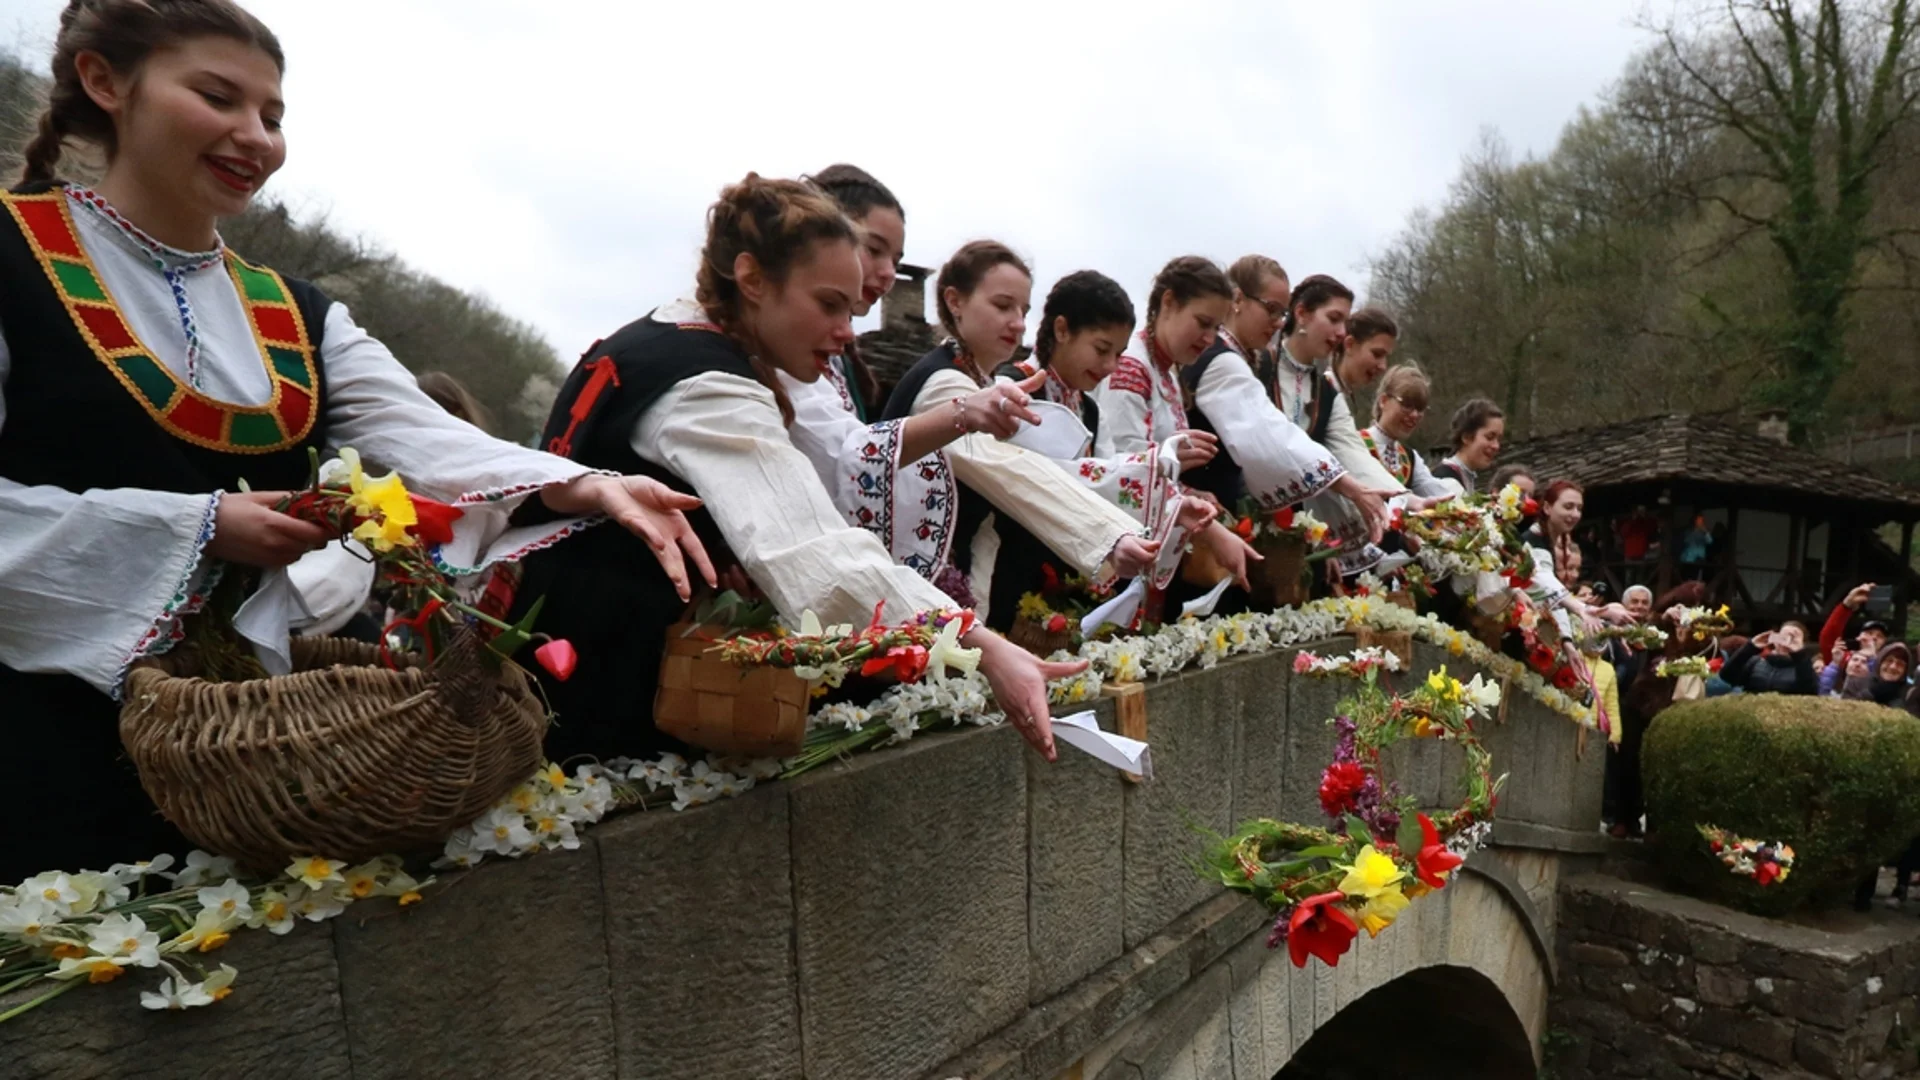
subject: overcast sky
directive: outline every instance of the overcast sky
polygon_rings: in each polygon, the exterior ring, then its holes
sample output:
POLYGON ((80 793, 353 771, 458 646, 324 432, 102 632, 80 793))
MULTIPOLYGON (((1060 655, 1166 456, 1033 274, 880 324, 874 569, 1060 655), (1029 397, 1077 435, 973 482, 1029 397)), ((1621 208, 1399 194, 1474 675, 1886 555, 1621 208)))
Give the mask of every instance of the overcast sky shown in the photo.
MULTIPOLYGON (((1517 154, 1549 150, 1566 120, 1605 90, 1644 38, 1633 26, 1638 0, 1395 0, 1065 3, 1036 0, 840 5, 749 0, 634 3, 594 0, 252 0, 286 47, 289 162, 268 190, 454 284, 480 291, 545 334, 565 360, 659 302, 688 293, 705 208, 722 185, 749 170, 789 176, 847 159, 880 176, 907 204, 909 261, 936 266, 962 241, 993 236, 1027 255, 1036 270, 1035 307, 1058 276, 1088 266, 1117 277, 1139 300, 1167 258, 1194 251, 1224 262, 1253 251, 1276 256, 1295 276, 1330 271, 1364 292, 1367 260, 1389 242, 1415 207, 1437 204, 1484 126, 1499 129, 1517 154)), ((0 42, 45 57, 63 0, 0 0, 0 42)))

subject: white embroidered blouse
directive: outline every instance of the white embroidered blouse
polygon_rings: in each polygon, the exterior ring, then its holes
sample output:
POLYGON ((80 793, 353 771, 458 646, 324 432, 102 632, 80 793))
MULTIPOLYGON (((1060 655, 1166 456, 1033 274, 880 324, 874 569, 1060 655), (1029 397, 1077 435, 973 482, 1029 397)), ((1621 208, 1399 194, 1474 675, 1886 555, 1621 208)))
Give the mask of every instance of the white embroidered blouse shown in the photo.
MULTIPOLYGON (((186 494, 106 487, 77 493, 50 486, 25 486, 0 476, 0 661, 20 671, 70 673, 115 696, 129 664, 178 640, 178 616, 200 602, 214 565, 202 555, 213 535, 220 492, 186 494)), ((412 490, 466 509, 440 558, 455 569, 471 572, 551 542, 592 522, 576 518, 538 527, 508 528, 508 515, 526 495, 590 471, 575 463, 495 439, 446 413, 419 390, 413 376, 335 302, 327 312, 318 360, 326 372, 328 441, 397 471, 412 490)), ((68 203, 82 248, 136 336, 155 359, 205 394, 221 401, 252 405, 268 401, 273 386, 233 280, 224 268, 222 251, 186 253, 161 245, 123 220, 89 191, 68 188, 68 203)), ((34 409, 37 402, 8 398, 4 387, 13 354, 0 336, 0 426, 10 410, 34 409)))

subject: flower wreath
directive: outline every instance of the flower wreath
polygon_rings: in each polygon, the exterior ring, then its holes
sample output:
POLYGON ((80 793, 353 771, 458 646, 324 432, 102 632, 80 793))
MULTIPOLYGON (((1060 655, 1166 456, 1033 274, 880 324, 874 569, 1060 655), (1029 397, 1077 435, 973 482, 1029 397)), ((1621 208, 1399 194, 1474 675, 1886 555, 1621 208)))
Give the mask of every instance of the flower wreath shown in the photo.
POLYGON ((1795 857, 1792 847, 1783 843, 1760 841, 1736 836, 1730 831, 1710 825, 1697 825, 1698 831, 1710 849, 1734 875, 1752 877, 1756 885, 1762 887, 1785 880, 1791 871, 1795 857))
POLYGON ((1474 733, 1473 718, 1487 716, 1499 705, 1501 689, 1477 676, 1465 684, 1440 668, 1408 694, 1394 694, 1381 684, 1381 672, 1399 669, 1393 654, 1370 648, 1330 659, 1303 652, 1295 658, 1295 672, 1309 677, 1348 676, 1360 679, 1359 692, 1340 703, 1340 715, 1330 720, 1339 737, 1334 759, 1323 772, 1318 796, 1332 829, 1266 819, 1245 823, 1233 835, 1215 840, 1205 855, 1206 870, 1228 888, 1255 896, 1277 912, 1269 948, 1286 941, 1293 964, 1304 968, 1309 955, 1335 967, 1362 928, 1377 937, 1412 900, 1444 886, 1466 856, 1486 842, 1490 819, 1505 777, 1493 777, 1491 757, 1474 733), (1459 807, 1434 817, 1416 811, 1413 799, 1380 778, 1380 751, 1406 737, 1454 740, 1466 751, 1468 792, 1459 807))

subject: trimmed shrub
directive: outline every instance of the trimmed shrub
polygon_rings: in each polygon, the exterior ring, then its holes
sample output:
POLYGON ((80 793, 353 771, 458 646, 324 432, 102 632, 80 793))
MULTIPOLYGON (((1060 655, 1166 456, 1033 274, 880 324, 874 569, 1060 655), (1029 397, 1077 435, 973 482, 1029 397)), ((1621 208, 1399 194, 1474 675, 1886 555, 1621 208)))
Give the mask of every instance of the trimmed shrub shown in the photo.
POLYGON ((1647 732, 1642 753, 1651 842, 1658 863, 1680 885, 1697 896, 1760 914, 1779 915, 1804 905, 1825 906, 1848 898, 1861 877, 1920 836, 1920 723, 1904 713, 1866 702, 1768 694, 1728 696, 1675 705, 1659 714, 1647 732), (1789 844, 1796 861, 1787 880, 1762 887, 1726 868, 1697 833, 1698 824, 1712 824, 1754 840, 1789 844))

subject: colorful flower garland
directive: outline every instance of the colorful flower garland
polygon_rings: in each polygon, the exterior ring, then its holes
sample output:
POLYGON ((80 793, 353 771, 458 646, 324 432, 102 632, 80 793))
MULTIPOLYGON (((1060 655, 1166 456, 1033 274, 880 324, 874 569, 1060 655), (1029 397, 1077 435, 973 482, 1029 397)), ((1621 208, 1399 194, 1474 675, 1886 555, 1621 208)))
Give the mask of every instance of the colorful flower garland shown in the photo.
POLYGON ((1783 843, 1759 841, 1736 836, 1729 831, 1709 825, 1700 825, 1696 828, 1711 850, 1734 875, 1752 877, 1757 886, 1763 887, 1786 880, 1794 863, 1795 856, 1792 847, 1783 843))
POLYGON ((1309 956, 1335 967, 1362 929, 1377 937, 1412 900, 1442 887, 1471 851, 1484 844, 1503 778, 1492 777, 1491 758, 1474 733, 1472 718, 1489 716, 1499 703, 1501 690, 1478 677, 1464 684, 1440 668, 1408 694, 1391 694, 1380 684, 1381 672, 1398 670, 1398 660, 1390 653, 1364 649, 1347 657, 1324 658, 1303 652, 1295 659, 1295 673, 1310 677, 1351 676, 1360 679, 1360 691, 1340 703, 1340 714, 1331 720, 1338 735, 1335 757, 1323 772, 1319 792, 1322 809, 1334 824, 1331 830, 1261 818, 1210 845, 1204 863, 1224 887, 1252 895, 1277 912, 1268 947, 1286 942, 1292 963, 1303 968, 1309 956), (1459 807, 1434 819, 1415 810, 1414 801, 1380 778, 1380 752, 1402 738, 1430 738, 1456 741, 1467 753, 1467 794, 1459 807))

